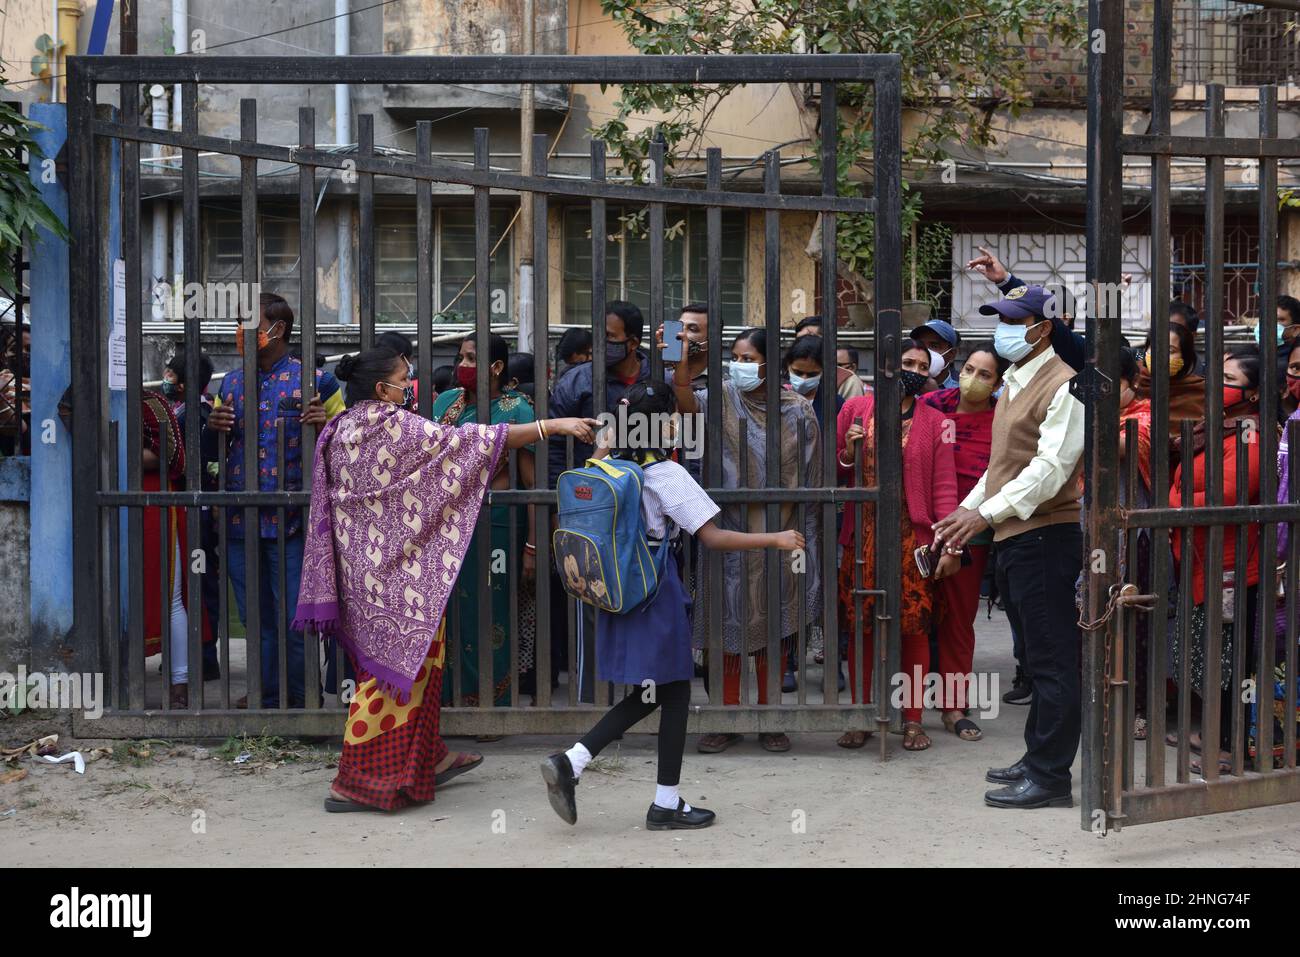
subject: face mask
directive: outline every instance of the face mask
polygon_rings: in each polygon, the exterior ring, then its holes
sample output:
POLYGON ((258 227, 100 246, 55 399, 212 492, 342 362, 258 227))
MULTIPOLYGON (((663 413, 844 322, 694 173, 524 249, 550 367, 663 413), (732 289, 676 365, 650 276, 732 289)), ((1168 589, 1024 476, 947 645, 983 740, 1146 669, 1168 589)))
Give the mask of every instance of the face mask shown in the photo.
POLYGON ((409 407, 413 406, 414 400, 414 388, 410 384, 404 387, 400 387, 396 384, 385 381, 382 383, 393 389, 402 388, 403 400, 398 404, 404 407, 409 407))
POLYGON ((1184 366, 1184 362, 1181 355, 1171 355, 1169 359, 1169 372, 1171 377, 1177 376, 1184 366))
MULTIPOLYGON (((273 339, 279 338, 279 335, 271 336, 268 331, 263 331, 259 329, 257 336, 257 348, 259 353, 267 348, 273 339)), ((244 353, 244 336, 241 329, 236 335, 237 354, 242 357, 244 353)))
POLYGON ((408 379, 414 381, 416 378, 416 367, 413 363, 408 360, 408 379))
POLYGON ((929 373, 931 378, 937 379, 947 366, 948 360, 944 354, 932 350, 928 350, 930 357, 930 366, 929 373))
POLYGON ((457 381, 460 386, 467 391, 475 391, 477 383, 477 366, 472 366, 458 365, 456 368, 457 381))
POLYGON ((1223 386, 1223 409, 1227 410, 1235 406, 1246 402, 1246 389, 1228 385, 1223 386))
POLYGON ((821 377, 820 373, 816 375, 805 378, 791 373, 789 381, 792 388, 797 392, 803 395, 809 395, 815 392, 819 384, 821 377))
POLYGON ((1019 362, 1033 350, 1035 344, 1028 342, 1026 338, 1028 331, 1033 326, 1020 326, 1006 323, 1000 321, 995 329, 994 338, 995 351, 1006 360, 1013 363, 1019 362))
POLYGON ((992 383, 971 374, 962 374, 959 378, 959 385, 961 396, 969 402, 982 402, 989 397, 993 389, 992 383))
POLYGON ((607 341, 606 348, 606 363, 607 367, 615 366, 627 358, 630 348, 630 340, 625 340, 617 343, 607 341))
POLYGON ((744 392, 752 391, 762 384, 763 380, 758 371, 760 367, 760 363, 732 361, 728 367, 730 379, 739 391, 744 392))
POLYGON ((178 393, 178 385, 175 381, 167 380, 163 380, 160 386, 160 392, 166 397, 170 399, 175 398, 178 393))
POLYGON ((899 374, 903 394, 909 396, 917 396, 923 392, 928 378, 925 374, 907 370, 901 370, 899 374))
POLYGON ((1295 401, 1300 402, 1300 377, 1294 376, 1287 374, 1287 386, 1286 390, 1288 395, 1295 401))
MULTIPOLYGON (((1276 342, 1279 346, 1283 344, 1283 331, 1284 327, 1280 323, 1275 326, 1276 334, 1276 342)), ((1253 331, 1254 340, 1258 345, 1261 341, 1261 334, 1260 327, 1257 323, 1253 331)))

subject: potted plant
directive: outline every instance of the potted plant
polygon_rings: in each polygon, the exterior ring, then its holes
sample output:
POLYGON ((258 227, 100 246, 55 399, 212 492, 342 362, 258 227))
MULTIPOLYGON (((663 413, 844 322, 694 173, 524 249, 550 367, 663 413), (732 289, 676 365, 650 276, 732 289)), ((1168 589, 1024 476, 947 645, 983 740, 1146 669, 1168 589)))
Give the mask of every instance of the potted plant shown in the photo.
MULTIPOLYGON (((907 194, 901 211, 903 284, 905 297, 902 306, 902 324, 905 329, 919 326, 929 319, 938 304, 938 296, 927 290, 928 279, 943 269, 950 257, 952 232, 948 226, 938 223, 920 224, 921 202, 918 193, 907 194)), ((869 215, 841 215, 837 220, 837 274, 853 286, 857 300, 845 304, 847 328, 869 329, 874 327, 874 269, 875 245, 874 222, 869 215)), ((819 213, 805 251, 813 260, 821 261, 821 217, 819 213)))

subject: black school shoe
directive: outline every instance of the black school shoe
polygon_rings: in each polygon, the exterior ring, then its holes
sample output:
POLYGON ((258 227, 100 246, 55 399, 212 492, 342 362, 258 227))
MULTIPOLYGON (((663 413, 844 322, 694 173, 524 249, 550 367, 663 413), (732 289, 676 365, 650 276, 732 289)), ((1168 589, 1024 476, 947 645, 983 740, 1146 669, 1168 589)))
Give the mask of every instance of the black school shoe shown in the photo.
POLYGON ((986 792, 984 798, 986 805, 996 807, 1029 809, 1045 807, 1073 807, 1072 794, 1068 787, 1062 790, 1053 790, 1034 783, 1026 776, 1003 788, 986 792))
POLYGON ((549 802, 559 817, 570 825, 576 824, 576 780, 570 760, 564 752, 558 752, 549 756, 541 762, 541 773, 547 787, 549 802))
POLYGON ((679 798, 678 808, 674 810, 662 808, 652 803, 647 813, 646 822, 646 830, 700 829, 708 827, 714 823, 716 816, 714 812, 698 807, 693 807, 688 811, 682 810, 687 802, 679 798))
POLYGON ((1002 768, 990 768, 986 774, 986 782, 1004 785, 1013 784, 1025 777, 1025 767, 1023 759, 1010 766, 1002 768))

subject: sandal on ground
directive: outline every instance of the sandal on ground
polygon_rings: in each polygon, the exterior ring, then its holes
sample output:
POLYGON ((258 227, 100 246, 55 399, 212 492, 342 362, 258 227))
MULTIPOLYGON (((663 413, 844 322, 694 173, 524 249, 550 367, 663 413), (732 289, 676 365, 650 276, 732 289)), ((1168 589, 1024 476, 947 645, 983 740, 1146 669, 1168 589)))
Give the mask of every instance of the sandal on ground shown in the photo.
POLYGON ((791 747, 791 743, 787 735, 783 733, 763 733, 759 735, 760 744, 763 749, 770 752, 782 752, 789 751, 791 747))
POLYGON ((324 800, 324 811, 335 813, 358 812, 371 812, 384 813, 382 809, 345 798, 337 797, 331 792, 324 800))
MULTIPOLYGON (((1228 775, 1232 775, 1233 769, 1231 758, 1225 758, 1221 756, 1218 761, 1218 772, 1220 776, 1228 775)), ((1203 757, 1190 761, 1189 770, 1192 775, 1203 776, 1202 763, 1203 757)))
MULTIPOLYGON (((1189 741, 1189 751, 1194 754, 1200 754, 1202 749, 1198 736, 1194 733, 1189 741)), ((1170 747, 1176 748, 1179 744, 1178 737, 1176 733, 1171 732, 1165 736, 1165 743, 1170 747)))
POLYGON ((701 736, 697 743, 697 752, 706 754, 719 753, 744 739, 741 734, 710 733, 701 736))
POLYGON ((929 749, 932 743, 930 738, 924 731, 920 722, 905 722, 903 726, 903 749, 910 751, 921 751, 929 749), (923 744, 918 742, 923 740, 923 744))
POLYGON ((837 740, 836 744, 840 747, 848 749, 859 749, 863 747, 868 739, 872 737, 872 732, 868 731, 854 730, 845 731, 837 740))
POLYGON ((982 739, 982 731, 975 722, 960 712, 943 713, 942 720, 945 729, 964 741, 974 742, 982 739))
POLYGON ((1141 716, 1136 716, 1134 723, 1134 728, 1133 735, 1135 740, 1146 740, 1148 737, 1148 723, 1145 717, 1141 716))
POLYGON ((435 786, 442 786, 457 776, 473 769, 482 763, 483 756, 474 752, 460 752, 454 762, 441 772, 437 772, 435 776, 435 786))

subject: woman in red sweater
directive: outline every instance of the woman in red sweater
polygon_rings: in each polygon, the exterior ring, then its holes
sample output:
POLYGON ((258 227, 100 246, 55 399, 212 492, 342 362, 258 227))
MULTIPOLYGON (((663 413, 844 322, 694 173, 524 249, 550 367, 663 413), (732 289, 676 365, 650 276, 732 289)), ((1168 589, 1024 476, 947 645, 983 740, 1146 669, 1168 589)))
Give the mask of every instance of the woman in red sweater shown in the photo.
MULTIPOLYGON (((1243 424, 1253 432, 1259 429, 1260 364, 1258 352, 1252 347, 1239 349, 1225 357, 1223 376, 1223 437, 1220 449, 1207 449, 1204 423, 1197 423, 1192 450, 1181 449, 1181 462, 1173 477, 1169 498, 1171 507, 1204 507, 1208 500, 1205 471, 1207 455, 1222 457, 1223 504, 1238 504, 1240 492, 1237 480, 1238 424, 1243 424), (1193 499, 1186 501, 1183 495, 1183 470, 1191 464, 1193 499)), ((1206 527, 1197 527, 1192 534, 1192 554, 1184 555, 1182 535, 1172 535, 1174 555, 1180 567, 1184 561, 1192 562, 1192 604, 1186 645, 1192 687, 1179 690, 1198 695, 1203 686, 1206 657, 1206 601, 1208 588, 1228 589, 1234 586, 1230 579, 1236 564, 1237 525, 1225 526, 1222 541, 1223 582, 1206 582, 1206 527)), ((1221 659, 1221 698, 1218 763, 1221 774, 1231 773, 1231 733, 1232 695, 1246 675, 1233 679, 1234 628, 1231 608, 1224 607, 1221 659)), ((1247 601, 1244 662, 1253 662, 1257 587, 1259 581, 1258 524, 1248 524, 1245 592, 1238 582, 1233 590, 1233 601, 1247 601)), ((1258 504, 1260 473, 1259 442, 1243 436, 1248 458, 1248 489, 1242 490, 1249 504, 1258 504)), ((1177 622, 1170 632, 1173 660, 1171 674, 1176 680, 1180 673, 1182 649, 1177 637, 1181 629, 1177 622)), ((1189 744, 1194 752, 1202 750, 1201 734, 1194 734, 1189 744)), ((1166 737, 1169 745, 1177 745, 1176 734, 1166 737)), ((1192 773, 1202 773, 1199 764, 1192 773)))
MULTIPOLYGON (((992 542, 991 529, 967 543, 967 556, 959 570, 938 582, 945 606, 937 624, 939 673, 943 680, 942 719, 946 729, 966 741, 981 740, 983 731, 966 715, 966 676, 972 674, 975 639, 974 621, 978 610, 980 591, 992 542)), ((955 464, 958 502, 965 499, 988 467, 996 392, 1009 363, 998 355, 990 342, 972 348, 959 374, 959 388, 942 389, 923 396, 923 401, 944 413, 955 464)))
MULTIPOLYGON (((922 729, 921 684, 928 669, 928 637, 938 601, 936 583, 959 570, 959 558, 947 555, 938 558, 931 576, 923 578, 913 555, 917 548, 933 544, 933 524, 956 508, 958 501, 952 438, 944 433, 945 416, 937 409, 917 400, 932 372, 936 359, 941 369, 943 361, 917 342, 909 342, 903 351, 900 370, 903 459, 902 490, 905 513, 902 530, 901 667, 907 678, 904 699, 904 749, 914 751, 926 750, 932 743, 922 729)), ((841 483, 852 484, 858 443, 863 442, 863 482, 869 487, 878 485, 874 433, 874 393, 847 400, 837 418, 837 455, 841 483)), ((862 587, 875 588, 875 509, 862 509, 862 587)), ((872 597, 863 597, 861 609, 863 632, 862 688, 869 698, 872 683, 872 597)), ((840 564, 839 591, 842 622, 852 631, 857 610, 853 594, 853 561, 845 560, 840 564)), ((840 534, 847 560, 855 544, 855 512, 850 506, 840 534)), ((871 732, 849 730, 837 742, 842 748, 861 748, 871 732)), ((850 683, 857 702, 856 643, 850 639, 848 657, 850 683)))

